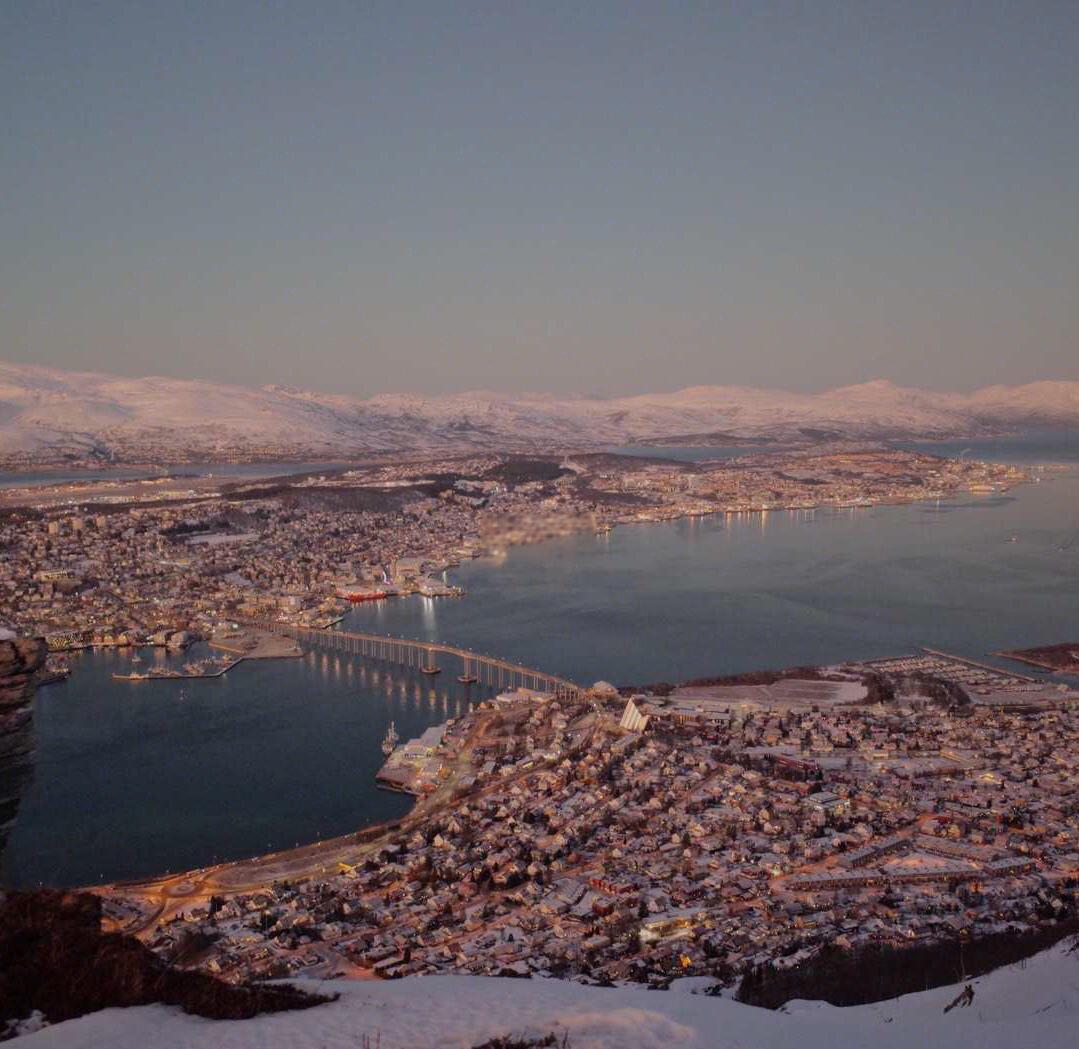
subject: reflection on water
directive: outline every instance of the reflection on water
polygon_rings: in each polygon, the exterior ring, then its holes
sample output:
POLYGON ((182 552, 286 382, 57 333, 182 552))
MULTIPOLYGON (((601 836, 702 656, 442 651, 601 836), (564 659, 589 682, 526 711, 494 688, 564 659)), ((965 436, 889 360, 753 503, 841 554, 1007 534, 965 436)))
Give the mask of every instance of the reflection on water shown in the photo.
MULTIPOLYGON (((1079 472, 1010 493, 907 506, 700 517, 663 524, 620 527, 604 538, 584 533, 510 551, 503 559, 468 563, 453 575, 468 591, 465 600, 385 600, 351 610, 344 628, 449 642, 580 681, 651 682, 770 667, 892 655, 926 644, 978 658, 995 649, 1071 640, 1079 613, 1079 472)), ((459 713, 490 690, 458 685, 459 662, 441 655, 439 676, 319 651, 293 661, 248 662, 215 681, 115 683, 111 672, 132 666, 127 653, 101 651, 75 656, 69 683, 41 691, 35 705, 36 768, 0 870, 0 878, 17 883, 83 883, 195 866, 340 833, 406 812, 410 800, 373 787, 390 719, 404 739, 459 713)), ((192 658, 157 652, 143 659, 165 662, 192 658)))
MULTIPOLYGON (((0 859, 4 854, 8 837, 14 827, 19 811, 22 796, 27 790, 33 774, 33 763, 32 752, 17 754, 0 753, 0 859)), ((32 749, 31 726, 26 731, 28 746, 32 749)))
MULTIPOLYGON (((300 659, 246 662, 220 678, 203 681, 114 682, 112 672, 131 670, 134 652, 101 650, 72 655, 73 674, 66 684, 41 691, 36 705, 39 773, 24 795, 22 811, 0 868, 0 880, 10 884, 78 884, 184 869, 341 833, 406 813, 412 799, 375 788, 374 775, 384 758, 379 747, 392 719, 403 739, 420 734, 428 726, 468 711, 472 701, 491 695, 491 689, 457 684, 455 670, 432 681, 414 670, 313 650, 300 659)), ((206 654, 197 646, 186 654, 142 651, 141 663, 177 664, 206 654)))
POLYGON ((932 644, 979 658, 992 649, 1059 641, 1079 616, 1079 471, 998 494, 899 506, 827 508, 695 517, 658 525, 623 526, 604 536, 585 533, 512 550, 502 562, 472 561, 453 573, 468 597, 438 604, 436 626, 423 605, 410 601, 385 601, 351 610, 343 628, 446 642, 492 653, 587 684, 601 678, 620 683, 642 683, 781 666, 883 656, 932 644))

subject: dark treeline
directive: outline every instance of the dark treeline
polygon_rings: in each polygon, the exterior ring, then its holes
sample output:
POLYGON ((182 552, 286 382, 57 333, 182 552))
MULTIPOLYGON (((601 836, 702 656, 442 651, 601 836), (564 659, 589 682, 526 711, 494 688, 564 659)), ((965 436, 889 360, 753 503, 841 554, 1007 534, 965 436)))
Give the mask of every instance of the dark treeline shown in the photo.
POLYGON ((1024 960, 1079 931, 1079 919, 1071 918, 1034 931, 994 933, 968 940, 961 937, 931 944, 904 946, 873 944, 852 951, 829 945, 813 958, 789 969, 778 969, 771 963, 751 969, 742 978, 736 998, 743 1003, 774 1009, 793 999, 823 1000, 837 1006, 854 1006, 969 980, 1003 966, 1024 960))
POLYGON ((809 680, 827 680, 827 677, 820 667, 813 666, 790 667, 782 670, 762 670, 715 677, 704 677, 687 680, 683 683, 683 687, 707 687, 749 685, 767 685, 774 684, 782 680, 793 678, 809 680))
POLYGON ((501 481, 508 484, 520 484, 538 481, 552 481, 572 473, 569 469, 564 467, 556 460, 520 458, 512 458, 490 469, 483 476, 483 480, 501 481))

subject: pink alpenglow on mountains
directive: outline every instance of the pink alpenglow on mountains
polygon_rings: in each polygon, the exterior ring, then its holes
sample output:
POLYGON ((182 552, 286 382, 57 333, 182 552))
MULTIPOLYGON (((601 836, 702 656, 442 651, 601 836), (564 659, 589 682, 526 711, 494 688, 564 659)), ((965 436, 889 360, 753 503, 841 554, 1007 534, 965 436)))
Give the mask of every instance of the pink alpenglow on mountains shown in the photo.
POLYGON ((700 386, 673 392, 608 399, 579 396, 470 392, 433 397, 384 393, 366 399, 276 386, 254 388, 159 377, 134 379, 0 362, 0 454, 45 463, 73 456, 135 461, 230 454, 337 456, 401 449, 446 451, 491 448, 511 450, 618 445, 678 439, 705 444, 730 442, 739 438, 792 440, 828 436, 863 439, 992 435, 1024 428, 1079 426, 1079 382, 1047 381, 1012 387, 990 386, 969 394, 929 392, 877 381, 811 394, 742 387, 700 386))

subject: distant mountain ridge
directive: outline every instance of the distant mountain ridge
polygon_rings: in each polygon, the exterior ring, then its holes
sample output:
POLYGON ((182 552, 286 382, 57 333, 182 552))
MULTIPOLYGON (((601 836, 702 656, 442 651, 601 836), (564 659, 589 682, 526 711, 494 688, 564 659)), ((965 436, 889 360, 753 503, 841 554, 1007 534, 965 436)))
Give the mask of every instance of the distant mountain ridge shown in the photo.
POLYGON ((130 378, 0 362, 0 453, 7 461, 60 462, 72 457, 124 461, 179 461, 225 455, 334 457, 395 450, 531 449, 617 445, 709 435, 737 438, 787 440, 830 435, 859 439, 978 436, 1034 427, 1079 426, 1079 382, 1043 381, 1014 387, 990 386, 965 395, 906 388, 880 380, 808 395, 747 387, 697 386, 674 392, 605 399, 580 396, 470 392, 439 396, 380 394, 367 399, 277 386, 254 388, 160 377, 130 378))

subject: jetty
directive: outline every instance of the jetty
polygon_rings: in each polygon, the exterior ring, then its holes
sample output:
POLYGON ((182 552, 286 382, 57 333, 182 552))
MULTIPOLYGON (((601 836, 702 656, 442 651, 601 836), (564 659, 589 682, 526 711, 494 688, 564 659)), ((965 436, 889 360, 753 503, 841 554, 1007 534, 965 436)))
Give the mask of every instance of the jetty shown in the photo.
POLYGON ((243 661, 243 657, 216 664, 212 669, 202 670, 178 670, 170 668, 152 668, 144 672, 118 673, 113 673, 112 677, 117 680, 138 681, 181 680, 192 680, 217 678, 222 676, 238 664, 243 661))

